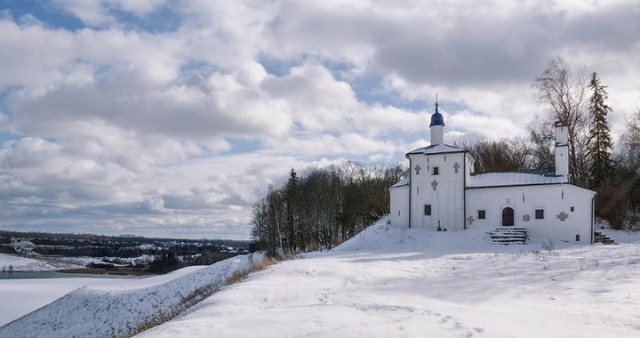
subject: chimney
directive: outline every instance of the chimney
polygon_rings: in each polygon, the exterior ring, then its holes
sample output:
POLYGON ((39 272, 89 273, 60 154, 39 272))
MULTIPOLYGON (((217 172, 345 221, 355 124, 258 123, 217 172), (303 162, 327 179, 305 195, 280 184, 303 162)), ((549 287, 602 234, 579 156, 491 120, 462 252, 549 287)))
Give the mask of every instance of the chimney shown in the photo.
POLYGON ((568 179, 569 172, 568 145, 568 128, 566 124, 562 121, 558 121, 554 123, 555 127, 555 176, 564 176, 568 179))

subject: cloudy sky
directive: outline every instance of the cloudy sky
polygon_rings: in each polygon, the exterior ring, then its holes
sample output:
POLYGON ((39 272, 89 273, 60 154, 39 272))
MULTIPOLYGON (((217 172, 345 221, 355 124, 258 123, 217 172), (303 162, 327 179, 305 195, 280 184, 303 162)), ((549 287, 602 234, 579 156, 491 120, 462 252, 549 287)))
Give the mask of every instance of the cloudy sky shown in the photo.
POLYGON ((1 0, 0 5, 0 229, 201 238, 248 239, 252 204, 265 193, 269 184, 281 184, 292 167, 302 174, 307 167, 320 167, 343 160, 390 164, 402 162, 407 151, 428 144, 428 116, 433 110, 436 92, 446 123, 445 143, 466 138, 522 137, 529 122, 543 113, 531 85, 553 56, 562 56, 575 72, 597 72, 609 91, 610 121, 615 136, 622 130, 625 117, 640 107, 640 3, 636 1, 433 1, 327 0, 323 1, 249 0, 220 1, 200 0, 1 0))

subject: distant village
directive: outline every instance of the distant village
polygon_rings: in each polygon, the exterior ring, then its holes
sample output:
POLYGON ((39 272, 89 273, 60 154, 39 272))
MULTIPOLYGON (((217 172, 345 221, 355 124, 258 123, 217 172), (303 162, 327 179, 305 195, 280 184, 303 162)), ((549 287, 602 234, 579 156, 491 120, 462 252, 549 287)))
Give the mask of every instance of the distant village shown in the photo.
MULTIPOLYGON (((26 257, 43 259, 52 262, 73 262, 85 266, 79 269, 66 269, 67 272, 117 273, 128 274, 165 273, 185 266, 198 265, 208 265, 239 254, 245 254, 249 252, 249 242, 229 240, 150 238, 130 235, 114 236, 106 236, 87 234, 66 234, 0 231, 0 253, 14 254, 26 257)), ((9 268, 3 267, 4 272, 9 268)))

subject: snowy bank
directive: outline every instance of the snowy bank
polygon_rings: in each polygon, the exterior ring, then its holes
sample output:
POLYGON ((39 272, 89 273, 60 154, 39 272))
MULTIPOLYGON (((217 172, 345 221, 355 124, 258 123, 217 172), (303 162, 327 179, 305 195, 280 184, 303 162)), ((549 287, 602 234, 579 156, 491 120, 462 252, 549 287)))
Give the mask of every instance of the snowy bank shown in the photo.
POLYGON ((129 336, 167 320, 227 284, 227 280, 235 274, 245 272, 263 261, 263 255, 246 255, 231 258, 206 267, 188 267, 166 275, 133 280, 111 280, 107 283, 87 286, 74 291, 46 306, 0 328, 0 337, 110 337, 129 336))

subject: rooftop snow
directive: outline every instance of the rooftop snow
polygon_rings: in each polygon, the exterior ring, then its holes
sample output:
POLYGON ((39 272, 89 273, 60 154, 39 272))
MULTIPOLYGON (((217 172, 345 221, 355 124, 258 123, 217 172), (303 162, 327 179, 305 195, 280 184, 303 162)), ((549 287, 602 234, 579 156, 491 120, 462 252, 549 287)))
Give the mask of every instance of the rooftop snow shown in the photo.
POLYGON ((419 148, 408 153, 407 155, 412 154, 432 154, 445 153, 464 152, 465 150, 463 149, 448 145, 444 144, 437 144, 439 145, 434 145, 421 148, 419 148))
POLYGON ((471 188, 480 187, 504 186, 521 185, 532 185, 568 183, 566 176, 547 176, 539 174, 516 172, 498 172, 496 173, 488 173, 478 174, 470 176, 467 182, 467 187, 471 188))
POLYGON ((409 185, 409 179, 408 177, 399 181, 390 187, 391 188, 395 188, 403 186, 405 186, 409 185))

